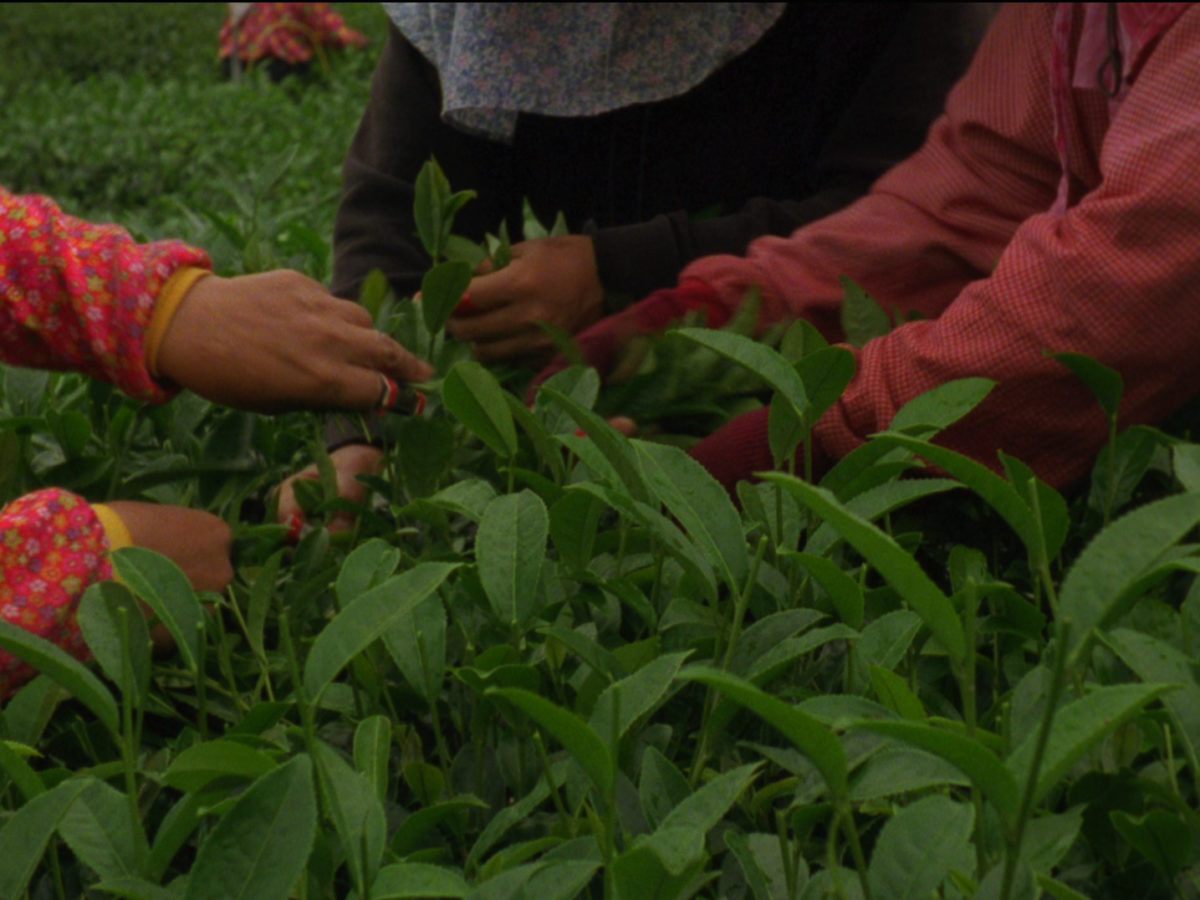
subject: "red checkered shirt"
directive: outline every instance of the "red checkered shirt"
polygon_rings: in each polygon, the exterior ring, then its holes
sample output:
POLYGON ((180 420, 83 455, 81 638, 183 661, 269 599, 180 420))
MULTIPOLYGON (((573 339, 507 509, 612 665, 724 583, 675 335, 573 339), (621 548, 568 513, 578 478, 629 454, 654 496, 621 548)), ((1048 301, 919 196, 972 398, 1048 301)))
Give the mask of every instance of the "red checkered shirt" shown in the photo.
POLYGON ((961 377, 984 376, 999 383, 985 402, 938 441, 996 467, 998 449, 1027 462, 1043 479, 1061 488, 1085 474, 1107 437, 1106 418, 1081 382, 1047 353, 1070 351, 1088 355, 1120 371, 1126 386, 1119 418, 1124 425, 1157 422, 1200 393, 1200 10, 1189 4, 1159 4, 1158 14, 1123 21, 1125 84, 1114 100, 1097 85, 1094 48, 1080 45, 1098 11, 1081 4, 1057 16, 1054 4, 1017 5, 1003 9, 921 150, 880 179, 868 196, 840 213, 800 229, 788 238, 762 237, 743 258, 723 256, 698 260, 681 274, 713 285, 725 306, 735 307, 753 284, 762 289, 766 320, 806 317, 831 340, 840 340, 841 275, 849 275, 888 308, 919 317, 856 350, 858 372, 843 397, 815 426, 817 451, 838 459, 887 426, 899 406, 935 386, 961 377), (1053 73, 1051 60, 1072 71, 1053 73))

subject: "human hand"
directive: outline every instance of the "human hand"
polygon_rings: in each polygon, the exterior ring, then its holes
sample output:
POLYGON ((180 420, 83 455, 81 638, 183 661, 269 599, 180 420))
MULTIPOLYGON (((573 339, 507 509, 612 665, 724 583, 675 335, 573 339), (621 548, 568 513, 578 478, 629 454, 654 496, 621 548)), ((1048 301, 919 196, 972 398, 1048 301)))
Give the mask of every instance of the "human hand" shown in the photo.
POLYGON ((125 524, 134 545, 158 552, 173 560, 185 574, 196 590, 223 591, 233 579, 233 570, 230 558, 232 531, 222 519, 210 513, 183 507, 133 501, 113 501, 106 504, 125 524))
POLYGON ((545 321, 573 335, 602 317, 604 292, 598 276, 593 244, 590 236, 572 235, 542 238, 513 245, 511 263, 498 272, 492 272, 490 262, 483 263, 468 288, 469 299, 460 304, 447 325, 448 332, 457 339, 471 343, 476 356, 481 362, 544 357, 553 349, 553 341, 536 323, 545 321))
MULTIPOLYGON (((379 474, 384 453, 374 446, 363 444, 350 444, 338 448, 329 454, 336 472, 338 497, 360 505, 366 497, 368 488, 356 476, 379 474)), ((319 476, 316 465, 311 465, 286 479, 279 487, 277 521, 290 527, 293 533, 298 533, 304 522, 304 513, 295 496, 294 483, 298 480, 317 480, 319 476)), ((354 525, 353 516, 346 511, 335 511, 326 526, 330 532, 347 530, 354 525)))
MULTIPOLYGON (((693 446, 688 452, 736 499, 736 486, 739 481, 751 479, 757 472, 770 471, 776 468, 769 440, 769 407, 765 406, 735 418, 693 446)), ((811 447, 814 478, 822 476, 832 463, 822 450, 819 443, 814 440, 811 447)), ((802 445, 796 452, 796 461, 802 468, 805 450, 802 445)))
POLYGON ((368 312, 357 304, 336 298, 317 282, 297 272, 282 270, 227 279, 210 275, 199 280, 183 298, 161 341, 157 361, 160 375, 215 402, 254 411, 273 411, 292 408, 374 408, 381 402, 384 375, 400 383, 425 381, 433 376, 433 369, 381 332, 374 330, 368 312))

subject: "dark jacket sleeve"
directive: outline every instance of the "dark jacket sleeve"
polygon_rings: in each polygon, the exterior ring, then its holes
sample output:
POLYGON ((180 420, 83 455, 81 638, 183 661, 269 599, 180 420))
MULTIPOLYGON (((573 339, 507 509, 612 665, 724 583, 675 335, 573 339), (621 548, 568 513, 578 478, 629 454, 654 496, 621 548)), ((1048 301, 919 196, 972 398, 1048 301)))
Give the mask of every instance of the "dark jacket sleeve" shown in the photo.
POLYGON ((379 268, 396 291, 404 297, 416 292, 431 261, 416 236, 413 208, 415 174, 432 155, 447 172, 455 172, 452 189, 479 189, 480 198, 471 202, 457 217, 456 232, 469 233, 495 229, 504 211, 487 198, 495 196, 508 147, 457 131, 441 122, 441 91, 435 68, 390 24, 389 37, 373 78, 370 100, 343 165, 343 192, 335 223, 332 291, 337 296, 356 300, 367 274, 379 268))
POLYGON ((735 214, 695 220, 682 210, 658 216, 641 223, 592 230, 600 278, 608 293, 609 313, 660 288, 673 285, 681 269, 692 260, 706 255, 742 254, 753 239, 766 234, 782 235, 839 210, 867 192, 878 177, 920 148, 930 125, 940 113, 949 90, 966 69, 998 6, 988 3, 951 4, 913 3, 890 42, 870 69, 821 148, 817 162, 817 188, 805 198, 754 198, 735 214))

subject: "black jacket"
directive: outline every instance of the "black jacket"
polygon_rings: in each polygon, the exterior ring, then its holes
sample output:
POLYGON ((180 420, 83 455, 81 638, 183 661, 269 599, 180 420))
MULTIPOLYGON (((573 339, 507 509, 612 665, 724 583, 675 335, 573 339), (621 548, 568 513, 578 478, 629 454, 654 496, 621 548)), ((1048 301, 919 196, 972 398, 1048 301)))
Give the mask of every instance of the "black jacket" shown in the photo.
POLYGON ((544 222, 563 210, 571 231, 593 235, 601 279, 607 291, 629 302, 674 281, 689 260, 714 253, 742 253, 751 239, 763 234, 782 234, 839 209, 863 194, 880 174, 918 148, 953 82, 962 74, 993 12, 993 4, 793 3, 761 40, 683 96, 590 117, 519 116, 511 146, 467 134, 440 121, 441 91, 435 68, 393 27, 374 78, 370 101, 344 165, 344 189, 335 229, 334 294, 354 299, 369 271, 379 267, 402 297, 416 292, 429 261, 416 237, 412 213, 413 182, 424 161, 435 155, 455 190, 474 189, 480 194, 457 216, 455 232, 479 241, 505 217, 516 240, 525 196, 544 222))

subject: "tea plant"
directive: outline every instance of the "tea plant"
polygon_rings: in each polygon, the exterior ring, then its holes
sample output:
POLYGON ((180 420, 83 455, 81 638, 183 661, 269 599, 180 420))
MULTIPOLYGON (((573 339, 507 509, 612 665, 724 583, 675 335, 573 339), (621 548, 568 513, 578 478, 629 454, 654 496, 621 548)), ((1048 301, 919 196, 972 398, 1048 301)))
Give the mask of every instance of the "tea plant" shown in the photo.
MULTIPOLYGON (((746 403, 768 403, 776 471, 739 487, 736 502, 673 442, 621 436, 605 415, 643 397, 577 365, 553 376, 527 408, 516 373, 490 373, 444 337, 441 328, 462 291, 461 266, 426 280, 419 303, 390 298, 378 280, 365 298, 381 322, 438 364, 425 409, 382 428, 390 459, 348 533, 315 527, 293 548, 265 514, 270 488, 316 446, 317 418, 299 414, 270 419, 217 409, 189 395, 153 410, 74 377, 4 370, 0 479, 6 496, 47 483, 67 484, 92 498, 145 497, 208 507, 238 523, 237 580, 225 595, 196 593, 170 561, 134 547, 113 554, 121 582, 90 587, 78 614, 96 662, 84 666, 17 628, 0 625, 0 644, 42 672, 4 705, 0 742, 0 897, 391 897, 1108 898, 1197 896, 1200 596, 1195 529, 1200 520, 1200 451, 1183 430, 1119 429, 1120 377, 1091 360, 1061 358, 1094 392, 1114 427, 1087 491, 1065 498, 1005 455, 991 469, 936 444, 937 435, 984 401, 992 385, 981 378, 947 384, 903 407, 889 427, 814 482, 802 451, 813 424, 851 377, 846 354, 800 323, 760 343, 744 324, 720 331, 688 325, 646 345, 629 383, 663 361, 730 385, 724 416, 746 403), (151 655, 141 603, 175 638, 174 655, 151 655)), ((449 239, 455 195, 430 172, 417 217, 436 267, 464 261, 449 239)), ((857 298, 865 339, 892 324, 857 298)), ((314 509, 345 508, 329 494, 316 495, 314 509)))

